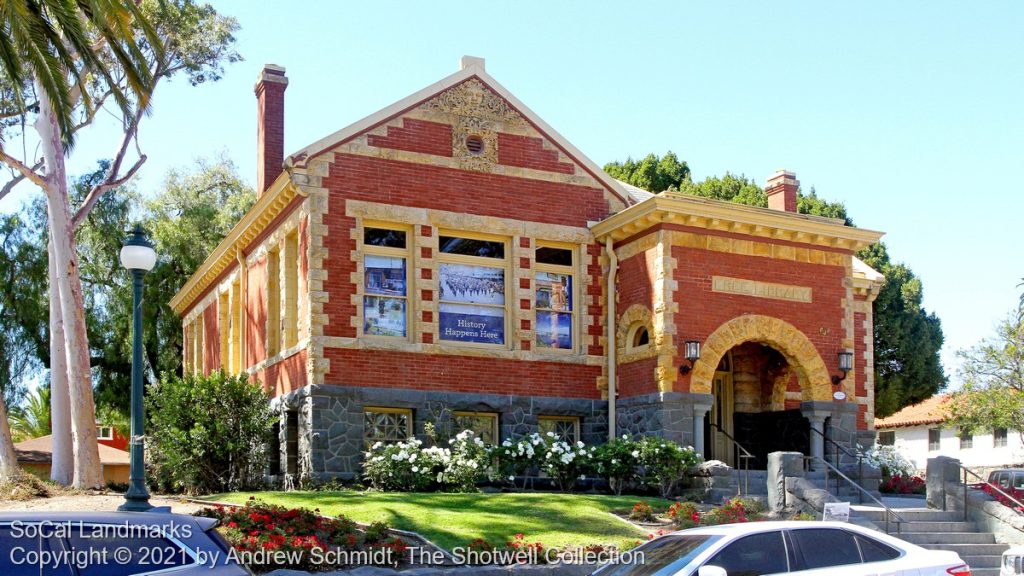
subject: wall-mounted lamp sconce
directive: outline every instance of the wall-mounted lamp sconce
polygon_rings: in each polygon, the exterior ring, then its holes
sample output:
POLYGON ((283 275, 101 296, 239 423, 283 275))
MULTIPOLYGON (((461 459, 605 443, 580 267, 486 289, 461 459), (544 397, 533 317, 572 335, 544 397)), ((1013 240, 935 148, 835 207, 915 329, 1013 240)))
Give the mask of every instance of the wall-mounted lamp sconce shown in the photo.
POLYGON ((838 352, 838 359, 839 369, 842 373, 842 376, 834 375, 832 377, 832 384, 838 386, 846 377, 849 371, 851 371, 853 366, 853 352, 851 351, 845 350, 838 352))
POLYGON ((694 364, 700 357, 700 347, 701 345, 699 341, 691 340, 685 341, 685 358, 691 363, 688 365, 681 365, 679 369, 681 375, 685 375, 690 372, 694 364))

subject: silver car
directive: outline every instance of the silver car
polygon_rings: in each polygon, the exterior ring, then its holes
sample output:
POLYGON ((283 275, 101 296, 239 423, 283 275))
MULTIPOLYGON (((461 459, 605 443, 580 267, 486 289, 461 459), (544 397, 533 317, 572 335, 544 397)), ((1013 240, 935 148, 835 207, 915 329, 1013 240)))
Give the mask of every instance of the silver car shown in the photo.
POLYGON ((635 550, 628 563, 610 564, 595 572, 594 576, 754 576, 785 574, 813 576, 970 576, 970 569, 955 552, 928 550, 887 535, 847 523, 831 522, 781 521, 719 525, 679 531, 648 542, 635 550))

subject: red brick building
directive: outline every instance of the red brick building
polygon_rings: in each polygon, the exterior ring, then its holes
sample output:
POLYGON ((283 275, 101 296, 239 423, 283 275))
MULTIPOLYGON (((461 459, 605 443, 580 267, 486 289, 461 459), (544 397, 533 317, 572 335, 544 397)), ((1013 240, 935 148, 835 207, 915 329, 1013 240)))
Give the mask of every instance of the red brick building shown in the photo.
POLYGON ((483 60, 466 57, 459 72, 284 158, 284 69, 268 65, 257 81, 259 200, 170 303, 184 317, 185 361, 190 370, 248 371, 268 387, 281 414, 271 473, 323 477, 356 475, 365 443, 423 434, 427 422, 444 432, 471 426, 493 441, 541 430, 596 443, 613 434, 655 433, 697 446, 707 457, 733 461, 732 437, 759 456, 780 448, 821 453, 822 434, 847 444, 873 435, 872 301, 883 279, 852 255, 882 234, 796 213, 797 180, 781 171, 768 181, 769 210, 668 193, 655 195, 612 179, 485 72, 483 60), (840 352, 852 353, 852 370, 840 371, 840 352))

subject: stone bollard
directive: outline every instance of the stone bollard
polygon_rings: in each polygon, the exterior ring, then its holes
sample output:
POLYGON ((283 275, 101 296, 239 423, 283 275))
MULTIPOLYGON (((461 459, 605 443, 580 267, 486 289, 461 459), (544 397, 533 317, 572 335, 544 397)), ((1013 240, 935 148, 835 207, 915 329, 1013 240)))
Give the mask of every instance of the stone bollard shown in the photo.
POLYGON ((960 482, 960 460, 945 456, 938 456, 927 460, 926 473, 926 500, 929 508, 941 510, 953 510, 960 508, 958 499, 960 495, 955 492, 955 488, 960 482))
POLYGON ((767 488, 768 510, 772 515, 783 511, 786 506, 786 490, 785 477, 804 477, 803 460, 803 454, 799 452, 774 452, 767 455, 767 488))

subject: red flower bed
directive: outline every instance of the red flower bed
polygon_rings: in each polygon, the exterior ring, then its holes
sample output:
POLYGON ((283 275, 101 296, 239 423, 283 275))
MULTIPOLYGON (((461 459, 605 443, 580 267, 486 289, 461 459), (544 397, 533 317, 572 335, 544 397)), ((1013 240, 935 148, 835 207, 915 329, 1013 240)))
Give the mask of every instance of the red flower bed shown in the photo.
POLYGON ((387 550, 387 554, 373 556, 377 558, 387 558, 386 564, 396 564, 404 560, 408 546, 399 538, 388 538, 386 527, 377 524, 365 534, 359 532, 354 522, 342 516, 327 518, 319 515, 319 510, 295 509, 263 503, 252 498, 244 507, 217 506, 200 510, 196 515, 217 518, 221 523, 219 530, 234 550, 239 560, 253 570, 264 571, 278 568, 321 569, 344 565, 345 554, 339 552, 381 548, 387 550))
POLYGON ((882 482, 879 486, 879 492, 887 494, 917 494, 922 495, 926 494, 926 487, 925 480, 918 476, 911 476, 893 475, 882 482))

